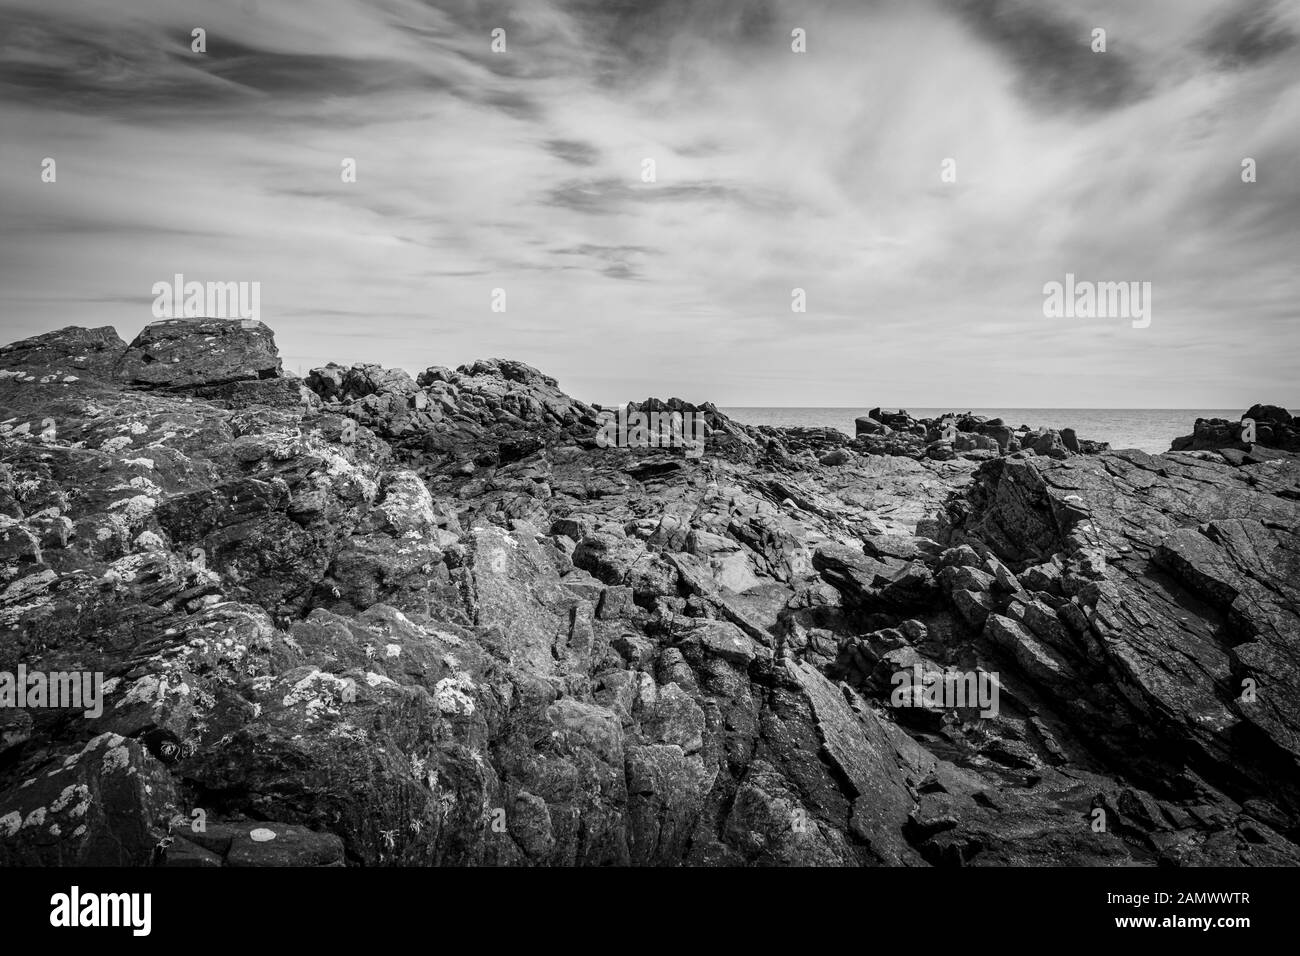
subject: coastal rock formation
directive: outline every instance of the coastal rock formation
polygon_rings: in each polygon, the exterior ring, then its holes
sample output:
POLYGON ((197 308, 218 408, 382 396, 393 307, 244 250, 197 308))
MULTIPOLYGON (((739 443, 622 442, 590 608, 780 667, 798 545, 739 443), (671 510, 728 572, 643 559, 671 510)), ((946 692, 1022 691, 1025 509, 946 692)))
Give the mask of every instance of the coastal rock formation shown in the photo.
POLYGON ((1175 438, 1171 446, 1171 451, 1218 451, 1227 462, 1234 464, 1269 459, 1274 449, 1290 453, 1300 452, 1300 421, 1292 416, 1284 408, 1268 405, 1255 405, 1245 412, 1239 421, 1232 422, 1222 419, 1196 419, 1192 435, 1175 438))
POLYGON ((300 380, 285 375, 267 328, 208 320, 150 325, 129 347, 110 329, 66 329, 0 348, 0 674, 101 672, 103 709, 0 705, 0 864, 221 866, 294 865, 1295 865, 1300 857, 1300 466, 1288 413, 1257 405, 1257 445, 1240 450, 1201 423, 1187 449, 1155 456, 967 414, 922 421, 876 408, 849 437, 833 430, 741 426, 707 404, 649 399, 629 411, 701 416, 704 454, 661 441, 605 446, 595 439, 608 410, 567 397, 555 380, 517 361, 491 360, 409 374, 372 365, 326 365, 300 380), (996 697, 953 701, 925 683, 898 689, 901 674, 964 677, 996 697))
POLYGON ((180 390, 280 377, 281 365, 271 331, 260 322, 173 319, 153 323, 145 327, 119 358, 113 371, 114 378, 133 388, 180 390))
POLYGON ((866 417, 855 420, 857 444, 865 454, 907 456, 937 460, 952 460, 958 458, 974 461, 982 461, 1008 454, 1022 453, 1057 458, 1080 454, 1098 454, 1109 449, 1108 443, 1079 439, 1073 429, 1034 429, 1024 424, 1014 429, 999 419, 965 413, 950 413, 931 419, 914 419, 904 410, 890 411, 874 408, 866 417))

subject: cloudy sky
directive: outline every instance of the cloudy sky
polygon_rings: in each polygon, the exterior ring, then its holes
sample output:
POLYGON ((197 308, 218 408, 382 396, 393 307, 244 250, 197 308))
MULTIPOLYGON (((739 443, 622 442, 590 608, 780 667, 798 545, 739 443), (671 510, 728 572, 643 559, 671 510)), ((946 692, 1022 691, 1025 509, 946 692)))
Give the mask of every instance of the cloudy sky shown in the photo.
POLYGON ((67 325, 113 325, 129 340, 151 319, 152 285, 179 272, 191 281, 260 281, 262 318, 275 330, 288 368, 365 360, 417 370, 492 356, 520 358, 557 377, 568 392, 594 402, 672 395, 724 405, 1242 407, 1259 400, 1300 404, 1300 268, 1300 3, 1247 0, 157 0, 0 0, 0 328, 6 341, 67 325), (1153 282, 1152 321, 1045 318, 1042 287, 1070 272, 1085 280, 1153 282), (207 54, 190 52, 192 28, 207 30, 207 54), (1258 183, 1240 181, 1244 157, 1258 162, 1258 183), (57 160, 57 183, 40 182, 44 157, 57 160), (806 290, 807 313, 791 312, 793 288, 806 290), (1107 30, 1107 52, 1091 51, 1093 28, 1107 30), (806 30, 806 54, 791 51, 792 29, 806 30), (342 182, 342 159, 356 159, 357 182, 342 182), (956 159, 957 182, 940 180, 944 159, 956 159), (506 53, 490 50, 496 28, 505 29, 506 53), (496 288, 506 290, 506 312, 490 309, 496 288), (643 160, 654 159, 656 182, 642 182, 643 160))

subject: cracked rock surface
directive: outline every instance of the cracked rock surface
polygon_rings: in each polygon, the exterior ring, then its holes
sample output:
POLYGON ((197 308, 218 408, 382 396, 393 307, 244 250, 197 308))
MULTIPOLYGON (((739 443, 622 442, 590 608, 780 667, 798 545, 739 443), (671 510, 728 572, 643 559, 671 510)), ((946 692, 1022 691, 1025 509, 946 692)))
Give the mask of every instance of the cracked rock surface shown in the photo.
POLYGON ((103 674, 102 711, 0 705, 0 865, 335 866, 344 865, 1294 865, 1300 862, 1300 472, 1295 419, 1274 405, 1251 408, 1257 441, 1245 446, 1238 425, 1204 422, 1160 456, 967 415, 922 422, 876 408, 852 438, 830 430, 743 427, 708 405, 650 398, 639 411, 699 415, 708 426, 703 456, 669 446, 601 447, 601 409, 565 395, 555 380, 519 362, 497 359, 410 374, 371 365, 328 365, 299 380, 285 374, 266 326, 207 320, 155 323, 128 345, 111 329, 68 328, 0 348, 0 674, 103 674), (900 672, 997 680, 996 708, 895 693, 900 672))

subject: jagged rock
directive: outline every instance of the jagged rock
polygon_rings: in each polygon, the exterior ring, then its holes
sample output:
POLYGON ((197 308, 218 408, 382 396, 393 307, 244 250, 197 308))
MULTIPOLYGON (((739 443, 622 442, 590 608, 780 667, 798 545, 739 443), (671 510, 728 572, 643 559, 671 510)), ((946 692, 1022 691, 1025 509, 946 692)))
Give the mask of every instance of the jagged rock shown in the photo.
POLYGON ((842 449, 837 449, 822 456, 819 461, 822 465, 829 466, 836 466, 845 464, 851 460, 851 455, 842 449))
POLYGON ((156 848, 167 835, 176 800, 171 773, 137 742, 107 731, 62 758, 43 766, 25 782, 6 787, 0 794, 0 865, 144 866, 153 861, 156 848))
POLYGON ((12 372, 20 372, 23 376, 38 379, 53 375, 61 385, 84 378, 109 379, 127 346, 112 327, 106 326, 92 329, 69 327, 0 347, 0 365, 12 372))
POLYGON ((1300 861, 1300 713, 1295 570, 1300 475, 1285 409, 1257 406, 1254 446, 1150 456, 963 413, 925 422, 875 408, 854 439, 829 429, 748 428, 705 403, 650 399, 632 408, 703 416, 708 454, 688 459, 683 449, 600 447, 598 413, 525 364, 497 359, 409 374, 372 365, 325 365, 302 381, 281 375, 269 330, 203 322, 153 325, 128 349, 110 330, 66 329, 0 349, 0 679, 18 669, 104 673, 103 713, 0 707, 0 863, 96 865, 1293 865, 1300 861), (999 705, 991 711, 893 696, 898 673, 998 677, 999 705), (936 461, 926 441, 948 419, 958 432, 936 461), (1092 808, 1107 810, 1108 833, 1088 828, 1092 808))
POLYGON ((1048 685, 1067 686, 1076 679, 1076 675, 1058 653, 1038 640, 1029 629, 1015 621, 997 614, 989 614, 984 625, 984 634, 987 639, 1009 653, 1022 670, 1035 680, 1048 685))
POLYGON ((1257 446, 1295 453, 1300 451, 1300 427, 1286 409, 1277 406, 1257 404, 1251 407, 1237 423, 1221 419, 1196 419, 1192 435, 1175 438, 1171 445, 1171 451, 1192 451, 1211 450, 1220 452, 1229 463, 1239 465, 1252 460, 1252 454, 1258 455, 1257 446), (1254 438, 1249 442, 1250 434, 1246 426, 1248 420, 1254 423, 1254 438))
POLYGON ((114 369, 115 376, 132 388, 179 390, 280 377, 281 365, 272 331, 260 322, 246 326, 241 320, 197 319, 173 319, 154 322, 144 328, 128 346, 114 369))

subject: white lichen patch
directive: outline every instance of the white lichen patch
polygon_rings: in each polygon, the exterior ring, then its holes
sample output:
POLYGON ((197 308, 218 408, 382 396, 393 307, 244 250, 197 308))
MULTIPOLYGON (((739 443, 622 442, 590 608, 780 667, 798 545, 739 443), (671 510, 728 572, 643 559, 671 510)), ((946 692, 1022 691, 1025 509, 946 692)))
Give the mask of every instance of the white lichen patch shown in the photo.
POLYGON ((152 564, 152 556, 148 553, 136 553, 120 558, 108 565, 103 576, 103 580, 114 583, 131 582, 136 580, 140 572, 152 564))
POLYGON ((342 701, 346 690, 350 687, 349 682, 332 674, 316 669, 293 685, 281 701, 286 708, 305 704, 308 720, 315 719, 325 713, 335 712, 334 703, 342 701))
POLYGON ((47 811, 45 807, 39 807, 28 814, 22 825, 25 828, 35 826, 40 826, 44 824, 47 811))
POLYGON ((70 807, 73 808, 69 811, 72 816, 79 816, 84 813, 90 798, 90 792, 88 786, 81 784, 70 784, 61 792, 59 796, 50 806, 50 810, 55 813, 59 813, 70 807), (76 805, 82 805, 79 810, 76 805))
POLYGON ((401 649, 400 645, 390 643, 385 646, 386 657, 391 658, 398 658, 401 654, 401 649))
POLYGON ((100 446, 100 450, 105 452, 112 453, 116 452, 132 444, 132 439, 128 436, 115 436, 104 441, 100 446))
POLYGON ((135 476, 126 483, 112 487, 108 491, 135 491, 148 496, 155 497, 161 496, 162 492, 161 488, 148 478, 141 476, 135 476))
POLYGON ((156 551, 165 549, 165 543, 161 536, 152 531, 146 530, 136 537, 134 544, 135 547, 143 551, 156 551))
POLYGON ((427 772, 427 761, 413 753, 410 757, 410 766, 413 779, 418 782, 423 782, 427 772))
POLYGON ((46 593, 58 580, 58 574, 49 568, 35 574, 31 574, 13 581, 0 594, 0 605, 5 605, 0 614, 0 627, 12 626, 27 612, 48 604, 50 599, 46 593))
POLYGON ((102 773, 106 775, 119 770, 126 770, 131 771, 135 769, 130 767, 130 754, 125 744, 109 747, 104 754, 102 762, 102 773))
POLYGON ((395 685, 394 681, 386 676, 373 672, 367 672, 365 675, 365 680, 370 687, 375 687, 381 685, 395 685))
POLYGON ((37 573, 28 575, 13 582, 6 588, 0 598, 7 604, 47 589, 59 579, 56 572, 48 568, 37 573))
POLYGON ((433 630, 431 633, 433 637, 453 647, 462 647, 466 644, 463 639, 456 635, 451 633, 438 630, 433 630))
POLYGON ((359 743, 363 743, 368 739, 365 731, 353 724, 345 722, 336 725, 331 728, 329 732, 329 737, 336 739, 340 739, 359 743))
POLYGON ((17 811, 13 811, 0 817, 0 835, 6 838, 11 837, 18 832, 22 825, 22 817, 17 811))
POLYGON ((121 464, 152 470, 156 467, 154 459, 143 457, 135 458, 123 459, 121 464))
POLYGON ((115 705, 115 709, 134 704, 160 704, 165 693, 165 682, 153 675, 144 675, 136 680, 129 690, 115 705))
POLYGON ((438 524, 431 495, 424 483, 414 472, 402 470, 389 476, 382 501, 377 507, 393 530, 404 535, 418 538, 438 524))
MULTIPOLYGON (((373 502, 378 490, 378 482, 368 475, 358 466, 349 461, 345 456, 323 443, 313 445, 312 454, 321 460, 325 467, 327 477, 345 490, 351 487, 367 502, 373 502)), ((323 483, 329 485, 328 480, 323 483)))
POLYGON ((114 732, 109 731, 100 734, 93 738, 83 747, 82 754, 85 754, 97 748, 101 743, 105 743, 110 747, 116 746, 124 742, 125 738, 114 732))
POLYGON ((476 688, 469 675, 461 673, 444 678, 436 683, 434 695, 435 702, 442 713, 468 716, 475 712, 475 701, 469 696, 476 688))
POLYGON ((108 505, 109 509, 118 510, 126 521, 132 525, 142 522, 154 512, 157 503, 153 498, 146 495, 138 495, 128 499, 121 499, 108 505))

